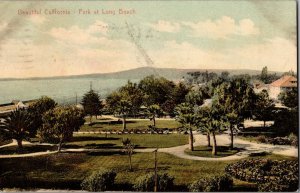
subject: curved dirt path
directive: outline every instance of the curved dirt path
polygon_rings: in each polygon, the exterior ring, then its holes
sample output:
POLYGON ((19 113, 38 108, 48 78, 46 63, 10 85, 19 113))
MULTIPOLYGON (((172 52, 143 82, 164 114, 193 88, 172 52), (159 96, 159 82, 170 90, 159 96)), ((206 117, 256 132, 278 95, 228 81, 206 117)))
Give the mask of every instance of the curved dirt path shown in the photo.
MULTIPOLYGON (((241 159, 247 157, 252 153, 260 152, 264 152, 278 154, 287 156, 298 157, 298 150, 296 147, 279 145, 264 144, 260 144, 246 141, 238 138, 234 138, 234 147, 240 148, 244 149, 236 154, 229 156, 219 158, 215 158, 201 157, 189 155, 184 152, 185 149, 189 148, 189 145, 186 145, 168 148, 164 148, 158 149, 159 152, 163 152, 171 154, 181 158, 193 160, 210 161, 223 161, 236 160, 241 159)), ((230 139, 228 134, 216 135, 217 141, 217 145, 226 146, 230 145, 230 139)), ((207 145, 207 139, 205 135, 195 134, 195 141, 194 146, 207 145)))
MULTIPOLYGON (((244 158, 248 156, 252 153, 259 152, 266 152, 283 155, 287 156, 298 157, 298 149, 294 147, 280 145, 260 144, 247 141, 238 138, 234 138, 234 146, 243 149, 236 154, 229 156, 218 158, 201 157, 197 156, 189 155, 184 152, 188 147, 189 149, 189 144, 174 147, 166 148, 159 148, 158 151, 159 152, 167 153, 184 159, 204 161, 223 161, 236 160, 244 158)), ((57 151, 48 151, 44 152, 38 152, 26 154, 10 155, 0 155, 0 158, 6 158, 25 157, 45 155, 50 154, 57 153, 57 151)), ((62 149, 62 152, 94 152, 119 151, 122 149, 92 149, 78 148, 76 149, 62 149)), ((207 139, 205 135, 198 134, 194 134, 195 141, 194 146, 207 145, 207 139)), ((230 141, 228 134, 216 135, 217 141, 217 145, 229 145, 230 141)), ((134 152, 153 152, 156 148, 147 148, 145 149, 135 149, 134 152)), ((0 147, 0 148, 17 145, 16 140, 11 143, 0 147)), ((26 144, 33 144, 28 142, 23 143, 26 144)), ((37 144, 40 145, 50 145, 48 144, 37 144)))

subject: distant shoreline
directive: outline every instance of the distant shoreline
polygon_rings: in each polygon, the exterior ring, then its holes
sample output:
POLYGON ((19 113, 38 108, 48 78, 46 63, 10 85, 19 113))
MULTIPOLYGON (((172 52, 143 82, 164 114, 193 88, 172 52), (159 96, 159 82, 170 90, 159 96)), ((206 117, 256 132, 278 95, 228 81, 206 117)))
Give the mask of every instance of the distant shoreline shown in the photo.
MULTIPOLYGON (((7 81, 30 80, 36 80, 59 79, 64 79, 69 78, 67 79, 82 78, 107 78, 118 79, 131 78, 133 79, 140 78, 144 75, 145 76, 152 74, 167 77, 165 78, 170 78, 171 74, 178 73, 174 75, 178 75, 180 74, 184 75, 188 72, 199 71, 206 71, 211 72, 220 73, 223 71, 227 71, 231 74, 234 75, 243 74, 256 75, 261 73, 261 70, 241 69, 186 69, 166 68, 143 67, 139 68, 115 72, 103 73, 82 74, 76 75, 57 76, 41 77, 32 77, 16 78, 14 77, 0 78, 0 81, 7 81), (165 74, 168 74, 168 70, 170 74, 166 76, 165 74)), ((269 73, 283 74, 282 73, 284 72, 273 71, 269 71, 269 73)))

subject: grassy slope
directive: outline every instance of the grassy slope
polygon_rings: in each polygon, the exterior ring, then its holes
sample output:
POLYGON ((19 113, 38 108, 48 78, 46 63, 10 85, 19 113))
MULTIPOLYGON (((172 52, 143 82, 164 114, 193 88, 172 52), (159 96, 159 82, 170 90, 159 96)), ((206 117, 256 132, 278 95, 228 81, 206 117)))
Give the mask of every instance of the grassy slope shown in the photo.
POLYGON ((228 147, 224 146, 218 146, 217 149, 217 155, 215 156, 213 156, 211 152, 212 152, 212 147, 202 146, 196 146, 195 148, 194 146, 194 151, 190 151, 189 149, 186 149, 185 152, 190 155, 198 156, 203 157, 224 157, 232 155, 238 152, 238 150, 236 149, 230 150, 228 147))
POLYGON ((88 148, 88 147, 111 148, 122 148, 122 140, 128 138, 139 148, 152 148, 159 147, 157 148, 167 147, 171 147, 176 146, 183 145, 188 143, 188 135, 178 134, 124 134, 120 135, 114 134, 108 134, 106 139, 104 134, 76 134, 71 142, 67 142, 67 146, 76 146, 88 148))
MULTIPOLYGON (((61 182, 70 179, 81 181, 86 176, 92 172, 102 167, 108 168, 112 168, 118 172, 116 182, 119 184, 134 183, 137 177, 139 176, 153 171, 154 165, 154 157, 153 153, 135 153, 132 158, 134 171, 129 173, 128 168, 128 156, 121 153, 104 154, 104 153, 91 154, 79 153, 63 153, 53 155, 35 157, 8 159, 0 159, 1 173, 9 171, 25 173, 27 177, 31 178, 34 177, 39 179, 43 178, 47 181, 51 181, 55 180, 61 182)), ((158 153, 158 170, 161 172, 167 172, 175 177, 175 185, 188 185, 195 180, 205 176, 212 176, 218 174, 224 173, 225 166, 234 161, 220 162, 196 161, 182 159, 165 153, 158 153)), ((241 181, 235 180, 235 189, 237 190, 253 188, 253 184, 249 184, 241 181)), ((273 159, 294 159, 292 158, 275 155, 264 156, 273 159)))

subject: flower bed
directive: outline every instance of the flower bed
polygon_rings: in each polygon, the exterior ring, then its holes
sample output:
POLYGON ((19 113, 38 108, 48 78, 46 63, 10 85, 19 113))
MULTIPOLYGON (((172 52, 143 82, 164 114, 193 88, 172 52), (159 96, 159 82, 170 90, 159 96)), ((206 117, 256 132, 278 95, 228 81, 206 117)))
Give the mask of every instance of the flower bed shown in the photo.
POLYGON ((296 160, 292 161, 286 160, 277 161, 273 161, 268 159, 251 159, 249 160, 245 160, 230 164, 226 166, 225 171, 229 174, 236 178, 241 180, 250 182, 254 182, 258 184, 259 191, 296 191, 298 188, 298 163, 296 160))

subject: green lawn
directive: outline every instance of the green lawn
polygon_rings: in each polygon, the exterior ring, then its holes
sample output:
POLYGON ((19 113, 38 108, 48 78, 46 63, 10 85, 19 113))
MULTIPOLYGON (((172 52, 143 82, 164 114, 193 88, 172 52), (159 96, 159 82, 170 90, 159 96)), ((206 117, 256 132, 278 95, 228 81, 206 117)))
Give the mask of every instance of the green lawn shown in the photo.
MULTIPOLYGON (((6 177, 8 185, 20 187, 21 186, 25 187, 32 186, 42 188, 61 188, 80 189, 79 185, 82 179, 94 171, 102 167, 114 169, 117 173, 115 190, 130 190, 130 184, 134 183, 137 177, 154 171, 154 157, 153 153, 135 153, 132 158, 134 171, 129 173, 128 166, 128 157, 122 153, 114 152, 116 153, 66 153, 54 154, 46 156, 8 159, 0 159, 0 174, 6 173, 12 178, 6 177)), ((218 174, 224 173, 225 166, 233 161, 220 162, 202 161, 195 161, 183 159, 164 153, 158 153, 158 168, 159 172, 166 172, 175 177, 175 183, 176 191, 186 191, 185 187, 195 180, 207 176, 212 176, 218 174)), ((255 185, 236 180, 235 181, 234 191, 247 190, 255 190, 255 185)), ((294 159, 281 156, 273 155, 263 157, 273 159, 294 159)))
POLYGON ((192 151, 188 149, 185 150, 185 154, 186 152, 187 154, 201 157, 224 157, 232 155, 238 152, 238 150, 236 149, 229 149, 229 147, 223 146, 218 146, 217 149, 217 155, 212 155, 212 147, 202 146, 196 146, 195 148, 194 146, 194 151, 192 151))
POLYGON ((106 139, 106 134, 75 134, 71 142, 68 142, 65 147, 74 147, 79 146, 77 147, 94 148, 122 148, 122 140, 128 138, 136 145, 136 148, 156 148, 171 147, 176 146, 183 145, 188 143, 188 136, 181 134, 124 134, 120 135, 116 134, 108 134, 106 139))
MULTIPOLYGON (((122 131, 123 127, 122 122, 113 121, 109 120, 99 120, 96 122, 92 124, 94 125, 91 126, 86 124, 81 127, 80 131, 103 131, 107 130, 122 131)), ((130 130, 146 130, 148 129, 148 125, 152 125, 152 121, 148 119, 140 119, 138 120, 128 120, 127 123, 127 129, 130 130)), ((159 129, 175 129, 181 126, 181 124, 174 120, 156 120, 156 127, 159 129)))

